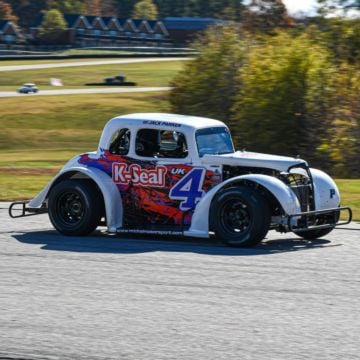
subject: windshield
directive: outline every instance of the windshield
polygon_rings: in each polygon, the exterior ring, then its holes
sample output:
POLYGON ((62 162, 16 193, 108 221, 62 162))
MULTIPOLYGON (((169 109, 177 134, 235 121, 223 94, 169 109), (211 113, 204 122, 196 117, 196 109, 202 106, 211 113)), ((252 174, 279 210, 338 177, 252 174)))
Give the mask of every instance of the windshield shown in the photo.
POLYGON ((196 131, 196 139, 199 156, 201 157, 206 154, 224 154, 233 153, 234 150, 230 134, 228 129, 224 127, 214 127, 212 128, 201 129, 196 131))

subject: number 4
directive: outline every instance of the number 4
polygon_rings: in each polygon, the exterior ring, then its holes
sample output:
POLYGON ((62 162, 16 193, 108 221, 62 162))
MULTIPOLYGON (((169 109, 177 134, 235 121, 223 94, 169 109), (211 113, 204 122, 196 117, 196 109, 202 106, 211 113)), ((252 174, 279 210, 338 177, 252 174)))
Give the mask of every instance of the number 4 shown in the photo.
POLYGON ((180 210, 188 210, 194 208, 196 204, 203 194, 202 187, 205 175, 206 170, 201 168, 194 168, 173 186, 170 190, 169 197, 173 200, 181 200, 180 206, 180 210))

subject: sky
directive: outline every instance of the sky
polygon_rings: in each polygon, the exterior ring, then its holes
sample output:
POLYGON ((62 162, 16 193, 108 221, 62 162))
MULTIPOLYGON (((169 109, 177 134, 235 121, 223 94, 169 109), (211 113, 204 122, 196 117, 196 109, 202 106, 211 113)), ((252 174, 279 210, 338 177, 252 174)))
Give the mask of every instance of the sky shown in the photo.
POLYGON ((317 0, 283 0, 284 5, 285 4, 290 15, 294 15, 297 13, 304 13, 308 15, 314 15, 316 11, 317 4, 317 0))

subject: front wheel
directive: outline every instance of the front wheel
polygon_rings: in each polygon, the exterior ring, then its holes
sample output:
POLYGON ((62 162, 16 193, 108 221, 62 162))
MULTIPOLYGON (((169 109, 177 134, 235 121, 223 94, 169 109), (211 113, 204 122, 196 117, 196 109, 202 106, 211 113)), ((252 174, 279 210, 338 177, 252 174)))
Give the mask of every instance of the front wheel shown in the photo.
POLYGON ((59 183, 51 190, 48 203, 49 217, 54 227, 62 234, 75 236, 82 235, 86 235, 94 231, 100 222, 103 211, 103 203, 101 193, 92 181, 84 180, 66 180, 59 183))
MULTIPOLYGON (((302 239, 311 240, 316 239, 324 236, 328 234, 333 230, 334 230, 335 226, 330 226, 329 228, 317 229, 312 229, 300 231, 294 231, 294 233, 298 236, 304 238, 302 239)), ((338 212, 334 215, 328 216, 321 216, 317 217, 314 223, 314 225, 322 225, 330 222, 333 222, 335 225, 338 221, 340 216, 340 212, 338 212)))
POLYGON ((295 234, 304 239, 309 240, 313 240, 324 236, 330 233, 334 228, 335 227, 332 227, 330 228, 314 230, 295 231, 294 232, 295 234))
POLYGON ((230 188, 219 193, 213 200, 210 218, 210 225, 217 238, 224 243, 230 246, 239 247, 254 246, 260 242, 266 235, 269 229, 270 221, 270 211, 269 206, 265 198, 260 194, 250 188, 244 187, 237 187, 235 188, 230 188))

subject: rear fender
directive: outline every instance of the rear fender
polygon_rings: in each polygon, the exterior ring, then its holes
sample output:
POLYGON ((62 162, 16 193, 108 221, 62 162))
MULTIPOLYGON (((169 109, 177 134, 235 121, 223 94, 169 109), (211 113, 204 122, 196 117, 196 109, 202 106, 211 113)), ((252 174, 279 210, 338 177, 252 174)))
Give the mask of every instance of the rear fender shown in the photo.
POLYGON ((209 237, 209 214, 211 203, 214 197, 221 189, 234 185, 241 185, 249 181, 260 185, 270 192, 277 200, 281 206, 285 214, 295 214, 299 212, 301 208, 297 197, 289 187, 277 178, 265 175, 257 174, 253 174, 251 175, 244 175, 235 177, 227 180, 216 186, 208 192, 206 194, 198 203, 193 214, 191 226, 189 230, 185 231, 185 235, 197 237, 209 237))
POLYGON ((123 206, 120 192, 112 180, 106 173, 99 169, 83 165, 83 166, 66 167, 56 175, 38 195, 29 202, 28 207, 34 209, 39 209, 46 200, 52 187, 61 181, 67 179, 84 179, 88 178, 93 180, 97 185, 102 193, 104 199, 108 232, 116 232, 117 229, 122 227, 123 223, 123 206))

